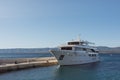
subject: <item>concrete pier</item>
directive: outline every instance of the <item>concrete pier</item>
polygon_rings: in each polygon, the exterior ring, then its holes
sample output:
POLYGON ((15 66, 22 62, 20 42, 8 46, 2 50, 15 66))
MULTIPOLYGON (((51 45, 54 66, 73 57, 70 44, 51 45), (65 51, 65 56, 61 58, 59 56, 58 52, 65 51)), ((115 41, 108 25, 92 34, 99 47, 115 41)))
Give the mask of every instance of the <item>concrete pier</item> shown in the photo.
POLYGON ((57 59, 56 61, 55 57, 46 57, 44 58, 26 58, 16 59, 12 59, 2 60, 3 63, 0 65, 0 73, 12 71, 17 70, 31 68, 38 67, 49 66, 58 64, 57 59))

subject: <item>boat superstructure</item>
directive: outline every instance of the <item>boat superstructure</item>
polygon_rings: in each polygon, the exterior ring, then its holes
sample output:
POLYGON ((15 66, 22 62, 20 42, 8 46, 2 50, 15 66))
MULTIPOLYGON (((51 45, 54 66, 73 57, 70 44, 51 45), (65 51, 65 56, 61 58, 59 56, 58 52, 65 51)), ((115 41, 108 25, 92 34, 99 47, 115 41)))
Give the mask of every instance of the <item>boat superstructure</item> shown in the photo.
POLYGON ((92 43, 89 43, 91 42, 78 40, 76 41, 71 41, 66 43, 68 44, 60 46, 59 45, 58 49, 54 49, 49 51, 55 56, 58 61, 59 65, 72 65, 83 64, 88 63, 97 62, 99 61, 99 57, 97 48, 93 47, 94 46, 90 46, 88 45, 92 43))

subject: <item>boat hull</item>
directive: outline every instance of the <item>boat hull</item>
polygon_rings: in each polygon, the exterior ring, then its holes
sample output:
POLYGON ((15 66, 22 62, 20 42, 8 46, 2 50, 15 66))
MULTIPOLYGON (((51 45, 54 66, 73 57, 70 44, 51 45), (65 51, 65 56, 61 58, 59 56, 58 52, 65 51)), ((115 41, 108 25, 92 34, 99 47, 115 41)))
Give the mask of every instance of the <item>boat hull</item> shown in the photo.
POLYGON ((100 61, 98 54, 99 53, 93 53, 97 55, 93 57, 90 57, 89 54, 91 54, 84 51, 75 51, 77 52, 73 51, 67 51, 63 50, 65 51, 57 50, 53 50, 51 51, 50 51, 56 58, 58 60, 58 64, 61 65, 75 65, 84 64, 98 62, 100 61))

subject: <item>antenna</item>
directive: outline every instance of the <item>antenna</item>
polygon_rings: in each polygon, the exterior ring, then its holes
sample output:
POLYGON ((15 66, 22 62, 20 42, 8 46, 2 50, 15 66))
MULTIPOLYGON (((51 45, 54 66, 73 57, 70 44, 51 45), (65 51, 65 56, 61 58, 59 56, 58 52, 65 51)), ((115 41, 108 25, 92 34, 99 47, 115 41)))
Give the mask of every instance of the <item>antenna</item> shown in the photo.
POLYGON ((80 38, 80 33, 78 36, 78 40, 81 41, 80 38))

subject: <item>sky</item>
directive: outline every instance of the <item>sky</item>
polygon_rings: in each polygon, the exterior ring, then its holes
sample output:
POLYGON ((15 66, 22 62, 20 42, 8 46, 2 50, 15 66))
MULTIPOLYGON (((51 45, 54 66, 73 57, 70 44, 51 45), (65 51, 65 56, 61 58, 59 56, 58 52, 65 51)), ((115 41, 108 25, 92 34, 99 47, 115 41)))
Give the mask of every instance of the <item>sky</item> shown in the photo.
POLYGON ((98 46, 103 46, 116 47, 120 46, 120 0, 0 0, 0 48, 37 48, 54 47, 58 46, 58 45, 66 43, 67 41, 71 41, 73 39, 77 39, 78 35, 80 35, 81 40, 86 40, 92 42, 93 42, 98 46))

